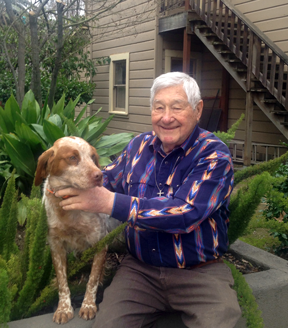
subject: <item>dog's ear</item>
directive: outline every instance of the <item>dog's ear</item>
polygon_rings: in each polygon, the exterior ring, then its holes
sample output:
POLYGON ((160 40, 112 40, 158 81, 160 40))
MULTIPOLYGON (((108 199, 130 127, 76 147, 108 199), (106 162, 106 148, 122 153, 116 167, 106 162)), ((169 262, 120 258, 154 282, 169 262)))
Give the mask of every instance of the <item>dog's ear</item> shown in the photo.
POLYGON ((38 158, 38 162, 36 171, 35 180, 35 186, 37 186, 41 184, 43 180, 47 177, 49 173, 48 170, 48 163, 49 159, 53 157, 54 153, 54 151, 51 147, 50 149, 46 151, 38 158))
POLYGON ((91 156, 95 164, 99 169, 100 167, 99 160, 99 156, 96 150, 93 146, 91 146, 91 150, 92 156, 91 156))

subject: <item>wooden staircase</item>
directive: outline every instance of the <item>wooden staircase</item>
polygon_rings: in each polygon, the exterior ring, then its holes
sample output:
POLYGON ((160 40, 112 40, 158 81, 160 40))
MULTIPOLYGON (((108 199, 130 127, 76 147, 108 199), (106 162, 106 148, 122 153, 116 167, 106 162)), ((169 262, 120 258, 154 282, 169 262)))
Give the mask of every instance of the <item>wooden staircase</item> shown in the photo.
MULTIPOLYGON (((283 52, 272 42, 251 22, 241 13, 225 0, 190 0, 190 4, 192 11, 196 12, 191 21, 191 29, 238 83, 247 94, 246 103, 250 101, 253 108, 253 101, 266 115, 282 133, 288 139, 288 56, 283 52)), ((246 106, 246 119, 247 117, 247 104, 246 106)))

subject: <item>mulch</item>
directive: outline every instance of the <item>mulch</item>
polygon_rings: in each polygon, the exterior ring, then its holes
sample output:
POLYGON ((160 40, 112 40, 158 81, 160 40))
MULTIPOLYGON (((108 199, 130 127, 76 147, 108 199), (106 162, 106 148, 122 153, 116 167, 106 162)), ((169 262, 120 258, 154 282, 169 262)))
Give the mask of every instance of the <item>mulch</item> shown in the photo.
POLYGON ((246 274, 253 273, 263 271, 263 268, 254 264, 253 264, 239 256, 237 256, 228 251, 223 257, 223 259, 232 264, 234 264, 234 265, 238 271, 239 270, 242 274, 246 274))

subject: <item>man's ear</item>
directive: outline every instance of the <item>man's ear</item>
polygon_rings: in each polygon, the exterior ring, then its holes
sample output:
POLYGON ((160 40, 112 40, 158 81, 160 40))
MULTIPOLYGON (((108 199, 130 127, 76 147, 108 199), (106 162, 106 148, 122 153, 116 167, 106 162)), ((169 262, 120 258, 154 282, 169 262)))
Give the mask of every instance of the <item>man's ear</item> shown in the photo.
POLYGON ((37 186, 40 185, 44 179, 48 176, 49 173, 48 168, 48 160, 54 155, 54 151, 53 148, 50 148, 50 149, 46 151, 39 157, 36 171, 35 180, 34 182, 36 187, 37 186))
POLYGON ((200 100, 197 105, 195 109, 197 113, 197 121, 199 121, 202 115, 203 107, 203 100, 200 100))

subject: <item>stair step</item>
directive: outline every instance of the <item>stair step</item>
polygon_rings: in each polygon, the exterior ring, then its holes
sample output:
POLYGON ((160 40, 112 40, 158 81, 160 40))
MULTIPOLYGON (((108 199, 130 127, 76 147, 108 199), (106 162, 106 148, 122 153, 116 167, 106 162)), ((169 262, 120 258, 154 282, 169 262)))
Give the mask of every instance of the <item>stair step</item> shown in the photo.
POLYGON ((217 36, 213 33, 204 33, 203 36, 206 37, 215 37, 217 36))
POLYGON ((237 68, 237 70, 236 68, 237 72, 242 73, 247 72, 247 68, 237 68))
POLYGON ((232 58, 234 59, 229 59, 225 60, 226 62, 233 63, 241 63, 241 60, 237 58, 232 58))
POLYGON ((277 100, 275 99, 265 99, 261 101, 264 103, 269 103, 273 104, 277 103, 277 100))
POLYGON ((264 88, 252 88, 251 91, 252 92, 262 93, 263 92, 268 92, 268 90, 264 88))
POLYGON ((283 115, 287 116, 288 114, 288 112, 287 111, 283 111, 279 110, 280 111, 271 111, 270 113, 277 115, 283 115))
POLYGON ((281 125, 288 126, 288 122, 280 122, 281 125))
POLYGON ((232 51, 228 50, 219 50, 221 51, 217 51, 221 54, 233 54, 234 55, 232 51))
POLYGON ((206 25, 199 25, 201 26, 197 26, 197 27, 199 30, 204 29, 209 29, 211 28, 206 25))
POLYGON ((214 45, 226 45, 221 41, 215 41, 211 43, 214 45))

